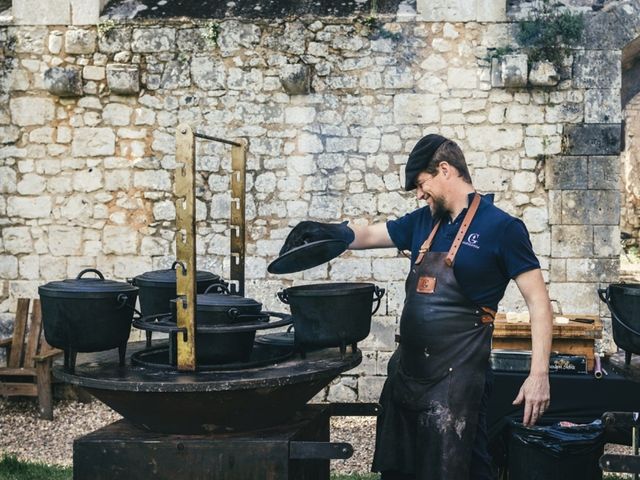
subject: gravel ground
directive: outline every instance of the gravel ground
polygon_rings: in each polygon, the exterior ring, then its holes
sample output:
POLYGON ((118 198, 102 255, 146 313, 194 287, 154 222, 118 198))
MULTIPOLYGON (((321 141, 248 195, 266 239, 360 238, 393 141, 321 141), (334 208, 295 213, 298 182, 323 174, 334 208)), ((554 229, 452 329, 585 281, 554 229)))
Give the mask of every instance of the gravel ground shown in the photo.
MULTIPOLYGON (((73 439, 120 419, 120 415, 97 401, 86 403, 59 400, 54 402, 54 422, 39 419, 35 400, 0 399, 0 454, 9 453, 17 456, 20 460, 67 466, 72 465, 72 447, 73 439)), ((375 437, 375 419, 371 417, 333 417, 331 423, 331 440, 335 442, 350 442, 355 450, 351 459, 331 461, 331 468, 334 473, 344 474, 369 472, 373 453, 375 437)), ((631 454, 631 448, 619 445, 607 445, 605 451, 612 453, 631 454)))

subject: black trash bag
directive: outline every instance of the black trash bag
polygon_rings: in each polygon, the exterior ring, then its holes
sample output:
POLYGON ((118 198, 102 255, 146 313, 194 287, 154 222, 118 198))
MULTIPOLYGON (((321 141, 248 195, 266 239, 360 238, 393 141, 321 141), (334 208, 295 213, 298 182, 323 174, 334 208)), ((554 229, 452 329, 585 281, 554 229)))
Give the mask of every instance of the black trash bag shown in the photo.
POLYGON ((602 472, 599 467, 598 462, 604 451, 604 427, 599 419, 589 424, 564 426, 560 422, 549 426, 538 426, 526 427, 520 423, 511 422, 508 452, 509 480, 602 480, 602 472))

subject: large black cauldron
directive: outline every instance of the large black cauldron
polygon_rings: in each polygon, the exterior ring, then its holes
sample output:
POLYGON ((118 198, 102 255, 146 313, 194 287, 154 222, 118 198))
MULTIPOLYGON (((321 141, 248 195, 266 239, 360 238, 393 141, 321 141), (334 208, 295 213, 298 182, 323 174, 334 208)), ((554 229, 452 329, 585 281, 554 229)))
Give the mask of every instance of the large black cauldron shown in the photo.
POLYGON ((620 348, 626 352, 625 359, 627 365, 630 364, 632 353, 640 354, 640 284, 611 284, 605 289, 598 289, 599 297, 607 304, 612 315, 613 338, 616 344, 620 348))
MULTIPOLYGON (((159 315, 170 312, 170 302, 177 297, 176 289, 177 287, 177 272, 176 267, 180 267, 181 263, 176 261, 172 265, 170 269, 163 269, 146 272, 133 278, 130 283, 139 288, 139 293, 140 309, 143 316, 159 315)), ((224 283, 219 276, 209 272, 197 270, 196 275, 196 287, 197 293, 204 293, 207 288, 211 285, 224 283)))
POLYGON ((124 282, 106 280, 100 271, 93 269, 85 269, 74 279, 50 282, 38 288, 42 309, 42 318, 46 340, 50 345, 65 350, 65 367, 73 370, 77 352, 96 352, 119 347, 121 365, 123 364, 138 292, 138 288, 124 282), (90 272, 97 274, 98 278, 92 277, 86 278, 82 276, 90 272))
POLYGON ((384 290, 370 283, 330 283, 297 286, 288 288, 278 293, 279 299, 290 306, 293 319, 295 344, 303 349, 318 347, 340 347, 343 351, 345 346, 354 344, 369 336, 372 316, 378 310, 384 290), (377 303, 373 309, 374 299, 377 303))
MULTIPOLYGON (((213 289, 226 289, 218 284, 210 286, 204 294, 197 295, 196 302, 196 330, 195 334, 197 362, 203 364, 222 364, 248 361, 253 348, 256 329, 250 329, 245 331, 227 332, 217 332, 202 327, 211 326, 235 326, 268 322, 269 316, 261 312, 262 304, 250 298, 222 293, 207 293, 213 289)), ((176 308, 175 304, 182 300, 178 298, 171 301, 171 309, 175 320, 176 317, 176 308)), ((170 340, 175 343, 175 334, 170 340)))

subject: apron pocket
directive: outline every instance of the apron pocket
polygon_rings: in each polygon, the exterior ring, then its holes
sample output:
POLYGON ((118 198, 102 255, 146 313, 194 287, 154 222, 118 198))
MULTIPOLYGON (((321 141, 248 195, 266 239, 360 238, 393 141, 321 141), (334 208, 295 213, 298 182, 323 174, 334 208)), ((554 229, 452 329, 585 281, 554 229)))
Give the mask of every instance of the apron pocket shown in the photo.
POLYGON ((448 371, 438 378, 426 379, 417 378, 406 375, 402 370, 401 365, 393 379, 391 396, 394 403, 403 407, 409 410, 417 411, 421 411, 433 408, 435 403, 442 403, 447 401, 450 381, 450 376, 448 371))

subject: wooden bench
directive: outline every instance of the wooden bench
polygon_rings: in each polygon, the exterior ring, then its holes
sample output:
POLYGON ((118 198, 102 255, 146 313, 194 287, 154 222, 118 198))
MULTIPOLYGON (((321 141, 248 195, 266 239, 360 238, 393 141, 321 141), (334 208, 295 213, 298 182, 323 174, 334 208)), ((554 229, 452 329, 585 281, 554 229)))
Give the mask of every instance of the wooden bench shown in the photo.
POLYGON ((54 357, 62 353, 62 351, 51 347, 44 338, 42 330, 42 319, 40 303, 40 299, 18 299, 14 329, 12 338, 0 340, 0 348, 6 348, 7 367, 0 367, 0 396, 38 396, 40 418, 53 420, 51 368, 54 357), (32 306, 30 326, 28 320, 30 302, 32 306))

